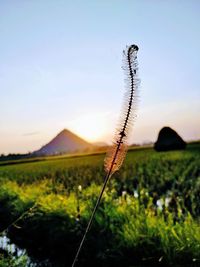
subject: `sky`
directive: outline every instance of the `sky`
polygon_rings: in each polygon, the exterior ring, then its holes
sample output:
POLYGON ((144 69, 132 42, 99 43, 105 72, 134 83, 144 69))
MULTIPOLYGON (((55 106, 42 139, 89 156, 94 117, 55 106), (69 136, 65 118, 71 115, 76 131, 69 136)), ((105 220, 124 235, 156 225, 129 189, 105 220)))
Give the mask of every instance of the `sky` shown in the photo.
POLYGON ((155 0, 86 0, 82 1, 54 0, 9 0, 0 2, 0 153, 24 153, 36 150, 48 142, 63 129, 67 128, 90 142, 102 141, 110 143, 120 115, 124 92, 124 74, 122 68, 122 52, 126 45, 135 44, 139 46, 138 56, 140 85, 138 92, 138 102, 133 130, 129 138, 129 143, 144 143, 156 140, 159 130, 164 126, 170 126, 175 130, 186 140, 200 139, 200 50, 200 1, 172 0, 165 1, 155 0))

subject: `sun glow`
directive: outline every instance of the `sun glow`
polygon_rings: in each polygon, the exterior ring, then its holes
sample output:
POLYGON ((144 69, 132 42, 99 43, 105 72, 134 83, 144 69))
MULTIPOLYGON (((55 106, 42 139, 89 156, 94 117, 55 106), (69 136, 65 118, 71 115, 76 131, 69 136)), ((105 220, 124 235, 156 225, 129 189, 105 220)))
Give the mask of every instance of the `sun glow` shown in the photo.
POLYGON ((69 126, 72 131, 84 139, 90 142, 105 141, 106 139, 108 128, 108 124, 107 113, 94 113, 92 114, 86 114, 73 121, 69 123, 69 126))

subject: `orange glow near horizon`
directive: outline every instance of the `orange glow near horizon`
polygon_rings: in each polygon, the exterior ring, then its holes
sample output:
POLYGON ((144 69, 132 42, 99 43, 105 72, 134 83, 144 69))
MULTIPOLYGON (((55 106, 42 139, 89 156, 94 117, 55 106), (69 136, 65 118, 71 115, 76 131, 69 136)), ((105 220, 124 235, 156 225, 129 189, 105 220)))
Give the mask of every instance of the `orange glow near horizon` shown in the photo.
POLYGON ((95 142, 105 140, 105 136, 107 135, 107 129, 108 131, 106 116, 108 114, 102 113, 96 114, 92 113, 94 114, 86 114, 69 123, 69 126, 71 130, 82 138, 88 141, 89 142, 95 142))

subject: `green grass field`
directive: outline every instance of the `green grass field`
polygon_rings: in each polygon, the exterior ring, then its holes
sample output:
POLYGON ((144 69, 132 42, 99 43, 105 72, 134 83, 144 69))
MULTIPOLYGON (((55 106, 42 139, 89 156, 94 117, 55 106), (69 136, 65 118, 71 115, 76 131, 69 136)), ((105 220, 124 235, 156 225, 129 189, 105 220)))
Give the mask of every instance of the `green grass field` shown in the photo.
MULTIPOLYGON (((200 143, 195 144, 189 144, 185 151, 163 152, 159 153, 150 148, 133 149, 128 152, 126 160, 120 171, 114 174, 109 183, 80 257, 78 266, 95 266, 114 267, 152 266, 200 266, 200 143)), ((22 248, 26 248, 29 255, 40 260, 50 259, 54 266, 70 266, 96 200, 100 191, 105 176, 103 165, 105 153, 90 155, 79 155, 45 158, 38 161, 8 162, 0 165, 0 231, 7 229, 7 234, 13 242, 22 248), (12 224, 24 211, 29 211, 16 222, 12 224)), ((0 259, 0 266, 12 266, 7 264, 2 265, 0 259)))

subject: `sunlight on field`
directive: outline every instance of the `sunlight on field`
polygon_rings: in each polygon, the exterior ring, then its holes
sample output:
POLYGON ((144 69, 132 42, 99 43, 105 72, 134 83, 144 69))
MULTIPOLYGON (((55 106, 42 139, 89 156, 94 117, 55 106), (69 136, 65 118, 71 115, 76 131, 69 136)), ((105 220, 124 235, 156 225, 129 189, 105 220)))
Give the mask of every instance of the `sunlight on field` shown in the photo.
MULTIPOLYGON (((85 252, 80 259, 83 266, 127 267, 134 266, 162 266, 194 266, 199 266, 200 226, 199 221, 200 211, 199 190, 200 176, 200 143, 187 144, 187 150, 164 152, 159 153, 150 148, 141 148, 129 150, 123 167, 111 179, 103 197, 100 209, 96 216, 84 248, 85 252), (95 262, 100 262, 99 266, 95 262)), ((40 158, 39 162, 27 160, 20 163, 8 162, 0 165, 0 231, 7 229, 11 242, 26 250, 31 255, 37 259, 43 254, 56 265, 39 265, 43 266, 70 267, 79 241, 82 236, 89 218, 91 210, 95 203, 100 190, 105 173, 103 167, 104 153, 92 155, 81 155, 74 157, 56 157, 40 158), (14 221, 14 226, 8 226, 14 221), (22 219, 22 212, 26 212, 22 219), (20 218, 17 222, 15 218, 20 218), (61 261, 61 265, 56 264, 61 261)), ((0 257, 0 266, 7 267, 24 267, 28 265, 1 265, 0 257)))

